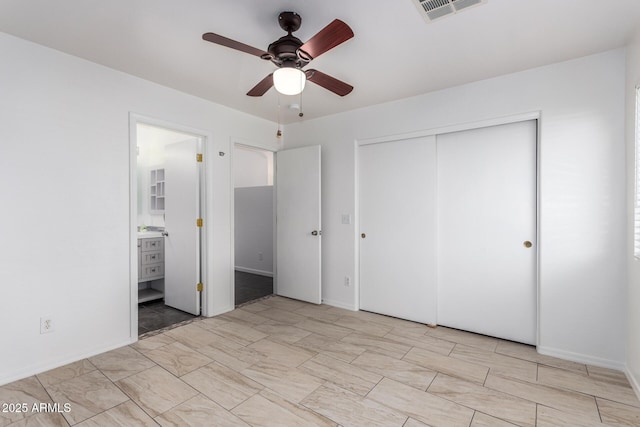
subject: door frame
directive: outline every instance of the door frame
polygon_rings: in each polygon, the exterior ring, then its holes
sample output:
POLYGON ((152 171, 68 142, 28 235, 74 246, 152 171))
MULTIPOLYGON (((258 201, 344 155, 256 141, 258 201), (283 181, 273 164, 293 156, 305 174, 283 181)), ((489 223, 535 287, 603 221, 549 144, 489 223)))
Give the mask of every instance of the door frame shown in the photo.
POLYGON ((208 296, 208 265, 204 261, 208 259, 207 252, 207 245, 206 230, 208 219, 206 207, 206 179, 207 171, 206 164, 208 143, 213 140, 212 135, 207 131, 186 126, 172 122, 135 113, 129 113, 129 191, 130 199, 129 219, 130 285, 130 338, 132 343, 138 340, 138 286, 137 221, 138 214, 137 203, 138 184, 137 175, 137 125, 142 124, 166 129, 172 131, 186 134, 200 139, 200 145, 203 156, 203 160, 199 175, 201 217, 205 220, 201 230, 200 249, 200 272, 203 285, 201 296, 201 316, 207 316, 209 311, 208 296))
POLYGON ((536 242, 535 263, 536 305, 536 346, 540 344, 540 326, 541 322, 540 313, 540 255, 541 241, 540 237, 541 165, 541 126, 542 116, 541 111, 533 111, 524 113, 470 122, 461 123, 411 132, 370 138, 359 139, 355 141, 356 152, 355 159, 356 194, 355 207, 355 231, 354 236, 355 246, 355 273, 354 285, 355 299, 355 310, 360 310, 360 271, 361 267, 360 260, 360 225, 359 164, 359 146, 396 141, 420 137, 435 136, 447 133, 470 130, 531 120, 536 120, 536 163, 535 167, 536 175, 535 181, 536 185, 536 215, 535 226, 536 242))
POLYGON ((278 150, 272 146, 262 144, 237 138, 231 139, 230 156, 230 221, 231 229, 230 266, 231 274, 230 287, 229 292, 231 296, 231 305, 235 308, 235 196, 235 170, 236 166, 235 149, 237 145, 251 149, 265 151, 273 153, 273 173, 272 177, 273 193, 273 221, 272 225, 273 235, 273 293, 276 294, 277 290, 277 232, 276 228, 277 220, 276 216, 277 184, 276 174, 277 162, 277 158, 276 154, 278 150))

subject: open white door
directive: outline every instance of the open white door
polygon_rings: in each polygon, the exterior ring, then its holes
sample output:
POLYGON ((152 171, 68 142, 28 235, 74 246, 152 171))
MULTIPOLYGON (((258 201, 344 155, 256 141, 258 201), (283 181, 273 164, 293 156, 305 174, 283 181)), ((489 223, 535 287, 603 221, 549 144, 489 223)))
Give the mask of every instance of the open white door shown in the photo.
POLYGON ((276 294, 317 304, 321 303, 321 169, 320 145, 277 152, 276 175, 276 217, 277 273, 276 294))
POLYGON ((200 296, 196 286, 200 281, 200 229, 196 222, 200 215, 199 164, 196 160, 199 140, 195 138, 189 140, 168 145, 165 150, 165 229, 168 234, 165 238, 165 304, 183 311, 196 315, 200 315, 200 296))

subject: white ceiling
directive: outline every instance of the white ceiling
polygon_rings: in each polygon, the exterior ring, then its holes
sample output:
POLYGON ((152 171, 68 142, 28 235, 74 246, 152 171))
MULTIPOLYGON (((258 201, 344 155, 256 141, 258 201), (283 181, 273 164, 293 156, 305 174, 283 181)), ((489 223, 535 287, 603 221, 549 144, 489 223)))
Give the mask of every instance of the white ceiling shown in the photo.
POLYGON ((334 19, 339 18, 352 27, 355 37, 314 60, 307 68, 317 69, 353 85, 355 91, 342 98, 313 84, 308 84, 302 99, 305 120, 428 92, 624 46, 640 24, 640 0, 490 0, 485 4, 428 24, 424 21, 411 0, 113 0, 0 0, 0 31, 8 33, 272 121, 278 120, 278 101, 282 104, 281 122, 288 123, 298 121, 298 111, 286 107, 300 102, 299 97, 278 96, 273 88, 261 98, 247 97, 246 92, 274 69, 273 65, 256 57, 203 41, 200 36, 205 32, 214 32, 261 49, 284 34, 276 22, 280 11, 292 10, 302 15, 302 27, 294 34, 304 42, 334 19))

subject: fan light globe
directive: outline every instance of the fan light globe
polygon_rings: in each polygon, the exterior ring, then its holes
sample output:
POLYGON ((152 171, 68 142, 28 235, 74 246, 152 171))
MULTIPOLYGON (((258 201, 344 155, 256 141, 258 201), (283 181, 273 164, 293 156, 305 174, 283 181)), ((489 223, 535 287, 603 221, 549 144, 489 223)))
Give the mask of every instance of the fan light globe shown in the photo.
POLYGON ((276 90, 283 95, 296 95, 302 92, 305 86, 306 76, 304 72, 296 68, 278 68, 273 74, 273 82, 276 90))

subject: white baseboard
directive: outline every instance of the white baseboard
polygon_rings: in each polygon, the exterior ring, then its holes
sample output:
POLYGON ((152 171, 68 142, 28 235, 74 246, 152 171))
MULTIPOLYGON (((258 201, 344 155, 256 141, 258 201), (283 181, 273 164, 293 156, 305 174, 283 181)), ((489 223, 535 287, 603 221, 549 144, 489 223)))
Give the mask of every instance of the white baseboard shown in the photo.
POLYGON ((225 307, 216 307, 212 309, 212 312, 208 312, 204 317, 212 317, 220 315, 234 310, 236 306, 229 306, 225 307))
POLYGON ((48 361, 41 364, 30 366, 4 377, 0 377, 0 386, 38 374, 63 366, 119 348, 129 345, 137 341, 137 336, 132 339, 102 347, 95 348, 89 351, 70 356, 69 355, 62 358, 48 361))
POLYGON ((270 277, 273 277, 273 272, 271 272, 260 270, 243 267, 239 266, 235 266, 235 270, 242 272, 253 274, 270 277))
POLYGON ((326 299, 322 299, 322 304, 330 305, 331 306, 348 310, 353 311, 357 311, 357 310, 354 305, 351 305, 343 303, 339 301, 330 300, 326 299))
POLYGON ((640 378, 636 378, 631 372, 627 366, 625 366, 624 372, 634 391, 639 400, 640 398, 640 378))
POLYGON ((548 347, 538 346, 537 351, 541 354, 556 357, 567 360, 591 365, 606 368, 613 369, 621 371, 625 371, 626 367, 623 362, 582 354, 548 347))

